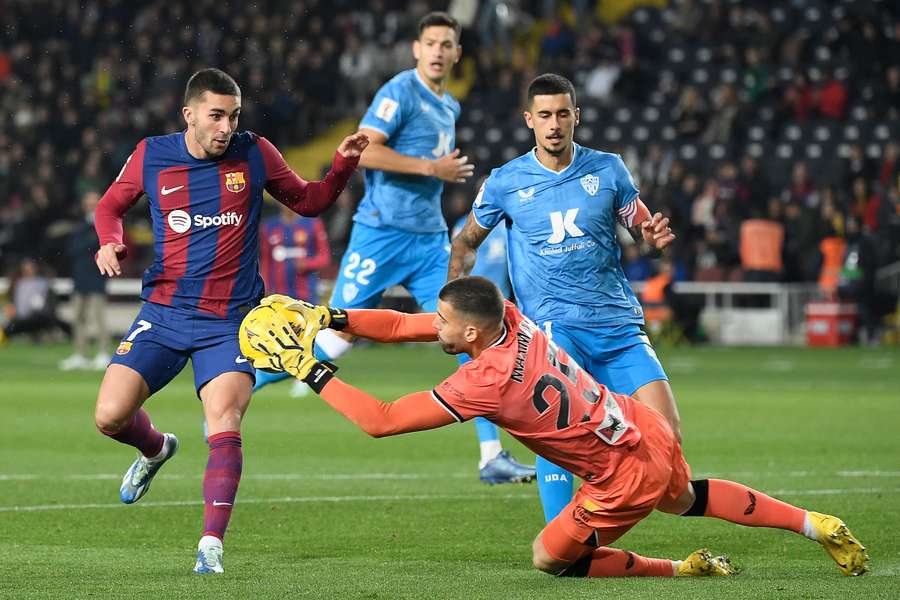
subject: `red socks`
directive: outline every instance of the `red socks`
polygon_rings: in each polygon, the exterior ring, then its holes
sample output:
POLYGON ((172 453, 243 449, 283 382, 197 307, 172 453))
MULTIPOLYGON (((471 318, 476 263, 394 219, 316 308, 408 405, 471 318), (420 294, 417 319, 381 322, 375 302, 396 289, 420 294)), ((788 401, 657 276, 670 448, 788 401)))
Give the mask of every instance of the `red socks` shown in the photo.
POLYGON ((122 443, 135 447, 147 458, 151 458, 159 454, 163 447, 165 436, 154 428, 147 413, 143 409, 139 409, 129 424, 123 429, 117 432, 100 431, 105 435, 122 443))
POLYGON ((209 436, 209 457, 203 480, 204 510, 204 536, 208 535, 223 539, 229 522, 241 475, 243 458, 240 432, 229 431, 209 436))

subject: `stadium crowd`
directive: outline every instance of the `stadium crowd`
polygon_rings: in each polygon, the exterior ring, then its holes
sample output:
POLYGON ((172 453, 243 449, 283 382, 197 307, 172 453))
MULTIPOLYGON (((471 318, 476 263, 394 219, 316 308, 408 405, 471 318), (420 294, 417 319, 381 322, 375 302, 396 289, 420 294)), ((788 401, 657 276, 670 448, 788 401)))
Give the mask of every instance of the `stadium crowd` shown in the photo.
MULTIPOLYGON (((849 272, 844 257, 855 248, 862 277, 874 278, 874 269, 900 258, 900 103, 900 8, 896 3, 799 0, 789 3, 680 0, 665 8, 643 7, 611 25, 596 18, 594 2, 452 2, 462 13, 464 55, 470 66, 458 68, 470 84, 458 130, 458 145, 473 156, 480 175, 532 145, 519 111, 523 86, 536 74, 554 70, 575 81, 583 118, 575 138, 585 144, 620 153, 637 176, 642 197, 649 206, 670 215, 678 240, 671 253, 675 279, 818 281, 826 274, 825 288, 833 292, 849 272), (759 263, 759 239, 783 244, 779 257, 759 263), (762 237, 741 233, 749 220, 775 225, 762 237)), ((0 127, 0 262, 6 275, 14 272, 23 257, 37 258, 44 270, 67 275, 66 236, 81 223, 81 197, 107 188, 140 136, 181 130, 181 83, 196 69, 215 64, 233 75, 244 89, 241 126, 266 136, 281 147, 303 144, 343 118, 361 116, 375 89, 395 72, 413 64, 409 46, 416 20, 428 10, 446 8, 445 3, 378 0, 363 4, 344 0, 160 3, 95 0, 79 3, 51 0, 39 3, 6 1, 0 14, 0 127)), ((340 257, 349 232, 349 218, 363 187, 358 182, 326 216, 334 255, 340 257)), ((143 250, 133 254, 128 274, 136 276, 148 261, 147 227, 134 224, 132 243, 143 250)), ((654 274, 652 262, 634 248, 625 251, 628 277, 639 280, 654 274)), ((475 181, 445 191, 448 222, 456 222, 460 197, 473 198, 475 181)))

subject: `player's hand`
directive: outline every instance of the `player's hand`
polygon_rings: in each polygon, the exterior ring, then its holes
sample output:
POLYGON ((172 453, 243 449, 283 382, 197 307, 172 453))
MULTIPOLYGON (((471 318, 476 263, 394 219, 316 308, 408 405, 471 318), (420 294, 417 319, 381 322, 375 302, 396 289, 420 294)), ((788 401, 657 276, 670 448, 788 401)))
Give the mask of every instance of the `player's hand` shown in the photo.
POLYGON ((316 361, 313 355, 312 347, 314 336, 302 336, 297 333, 285 315, 285 311, 274 305, 256 307, 248 313, 242 322, 239 333, 239 340, 242 353, 255 368, 270 371, 284 371, 296 376, 306 376, 316 361))
POLYGON ((452 153, 431 161, 430 168, 430 175, 447 182, 458 183, 463 183, 474 174, 474 164, 470 163, 467 156, 459 157, 460 151, 457 147, 452 153))
POLYGON ((333 308, 322 305, 315 305, 305 301, 294 299, 286 295, 273 294, 262 299, 260 304, 264 306, 276 303, 281 305, 287 310, 299 313, 304 321, 316 323, 319 329, 328 328, 342 331, 348 324, 348 315, 343 309, 333 308))
POLYGON ((642 235, 645 241, 656 249, 662 249, 669 245, 676 237, 669 226, 669 219, 658 212, 649 219, 641 224, 641 229, 642 235))
POLYGON ((349 136, 348 136, 342 141, 337 150, 344 158, 352 158, 359 157, 363 151, 369 144, 369 138, 365 133, 357 132, 349 136))
POLYGON ((120 260, 124 258, 127 254, 127 247, 123 244, 109 243, 100 247, 96 255, 95 260, 100 273, 106 276, 113 277, 121 275, 120 260))

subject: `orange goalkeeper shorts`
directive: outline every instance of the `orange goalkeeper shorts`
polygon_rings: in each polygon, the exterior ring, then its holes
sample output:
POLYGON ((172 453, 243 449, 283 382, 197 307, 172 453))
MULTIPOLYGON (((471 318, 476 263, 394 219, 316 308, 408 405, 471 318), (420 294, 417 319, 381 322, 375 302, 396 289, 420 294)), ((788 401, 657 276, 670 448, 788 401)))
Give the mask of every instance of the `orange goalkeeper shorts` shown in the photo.
POLYGON ((658 412, 639 403, 635 415, 635 424, 643 434, 639 444, 631 449, 611 450, 623 452, 623 456, 614 476, 599 484, 585 483, 580 487, 569 504, 542 530, 541 539, 546 550, 554 559, 572 562, 594 548, 611 544, 649 514, 663 501, 674 501, 684 492, 690 481, 690 469, 683 456, 680 444, 663 416, 658 412))

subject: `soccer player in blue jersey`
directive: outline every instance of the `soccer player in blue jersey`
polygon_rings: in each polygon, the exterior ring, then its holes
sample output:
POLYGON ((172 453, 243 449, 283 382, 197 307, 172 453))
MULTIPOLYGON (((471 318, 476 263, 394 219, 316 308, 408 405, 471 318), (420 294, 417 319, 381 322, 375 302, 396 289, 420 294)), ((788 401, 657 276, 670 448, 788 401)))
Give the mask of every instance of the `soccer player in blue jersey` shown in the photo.
POLYGON ((123 478, 119 497, 126 505, 138 501, 148 490, 155 473, 179 448, 175 435, 157 431, 142 406, 147 399, 174 378, 191 359, 195 385, 209 428, 209 456, 203 481, 204 523, 194 570, 199 573, 222 573, 222 541, 230 518, 242 470, 241 421, 250 401, 254 370, 240 352, 237 334, 242 317, 264 294, 258 267, 259 218, 263 189, 296 212, 313 217, 333 204, 354 170, 368 139, 360 132, 344 139, 338 148, 330 171, 322 181, 306 182, 294 173, 269 141, 251 132, 236 132, 241 106, 241 92, 234 79, 218 69, 205 69, 193 74, 186 86, 183 111, 186 131, 142 139, 96 207, 95 227, 101 244, 95 260, 101 273, 111 277, 121 275, 120 262, 128 251, 122 240, 122 217, 144 193, 148 196, 154 239, 155 260, 144 274, 141 296, 144 302, 131 329, 119 345, 102 381, 95 408, 95 423, 101 433, 137 449, 140 453, 123 478))
MULTIPOLYGON (((339 308, 370 308, 378 305, 385 290, 395 285, 403 285, 426 312, 435 310, 439 291, 445 280, 450 249, 446 223, 441 212, 441 196, 445 182, 463 182, 473 174, 474 167, 455 147, 455 124, 460 112, 460 104, 447 90, 452 68, 461 58, 460 24, 444 12, 431 12, 418 23, 418 36, 412 46, 416 68, 399 73, 379 89, 358 127, 371 141, 359 163, 365 170, 365 193, 356 213, 349 243, 341 263, 330 305, 339 308)), ((322 359, 336 359, 350 349, 352 337, 326 330, 317 337, 317 356, 322 359)))
MULTIPOLYGON (((494 226, 504 220, 508 228, 508 250, 513 291, 521 311, 545 330, 549 336, 596 379, 616 392, 628 394, 660 411, 679 435, 679 415, 667 377, 643 329, 643 312, 622 271, 615 224, 640 229, 645 241, 661 250, 674 239, 666 218, 658 213, 651 216, 620 156, 586 148, 573 142, 574 131, 579 119, 574 87, 565 77, 546 73, 530 82, 524 116, 527 126, 535 132, 536 148, 492 171, 480 190, 463 229, 453 240, 448 278, 453 279, 468 274, 477 249, 494 226)), ((546 520, 551 521, 572 498, 572 475, 538 456, 537 479, 546 520)))

